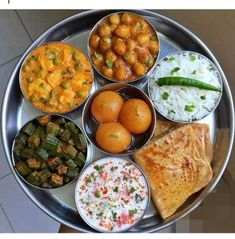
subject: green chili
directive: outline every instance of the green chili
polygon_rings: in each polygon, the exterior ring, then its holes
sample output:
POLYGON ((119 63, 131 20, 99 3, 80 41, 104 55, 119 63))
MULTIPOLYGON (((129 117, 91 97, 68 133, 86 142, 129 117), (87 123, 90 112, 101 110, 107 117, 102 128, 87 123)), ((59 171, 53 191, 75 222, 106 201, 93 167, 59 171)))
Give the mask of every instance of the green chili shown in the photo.
POLYGON ((221 89, 218 88, 214 86, 203 82, 198 80, 189 78, 181 77, 161 77, 163 78, 158 78, 158 80, 156 82, 158 86, 171 85, 176 85, 187 86, 196 87, 196 88, 208 90, 221 92, 221 89))

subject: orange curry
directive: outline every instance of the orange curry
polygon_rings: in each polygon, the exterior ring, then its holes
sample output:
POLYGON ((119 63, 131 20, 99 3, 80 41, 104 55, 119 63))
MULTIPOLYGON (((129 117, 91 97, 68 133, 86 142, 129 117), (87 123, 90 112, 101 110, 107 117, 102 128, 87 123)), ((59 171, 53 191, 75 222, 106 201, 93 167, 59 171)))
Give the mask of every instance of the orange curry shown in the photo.
POLYGON ((33 50, 26 59, 23 64, 20 75, 20 80, 21 88, 25 97, 36 107, 41 110, 48 113, 61 113, 71 111, 81 104, 87 97, 91 88, 93 79, 92 67, 82 52, 70 45, 60 42, 56 42, 43 45, 33 50))
POLYGON ((146 22, 143 18, 135 14, 127 13, 120 13, 118 14, 114 14, 107 17, 99 23, 97 27, 92 33, 89 39, 90 55, 96 70, 109 79, 112 79, 118 81, 131 81, 139 78, 151 69, 155 61, 158 54, 159 46, 158 38, 156 33, 150 24, 146 22))

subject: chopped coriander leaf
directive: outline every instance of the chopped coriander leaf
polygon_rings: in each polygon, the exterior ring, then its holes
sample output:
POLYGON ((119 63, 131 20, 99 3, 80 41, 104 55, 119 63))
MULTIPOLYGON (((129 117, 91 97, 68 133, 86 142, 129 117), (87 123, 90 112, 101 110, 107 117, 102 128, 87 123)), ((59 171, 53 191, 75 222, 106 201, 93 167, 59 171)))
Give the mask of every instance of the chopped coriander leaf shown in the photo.
POLYGON ((43 88, 44 87, 44 83, 42 83, 38 85, 40 86, 38 87, 43 88))
POLYGON ((95 168, 94 169, 97 171, 99 171, 103 169, 104 167, 104 165, 99 165, 101 166, 97 165, 93 167, 95 168))
POLYGON ((195 69, 192 73, 192 74, 196 74, 196 70, 195 69))
POLYGON ((130 216, 134 216, 137 212, 137 209, 132 209, 134 210, 129 210, 129 214, 130 216))
POLYGON ((112 215, 114 222, 117 218, 117 213, 112 211, 111 210, 112 215))
POLYGON ((193 111, 195 107, 194 105, 185 105, 185 106, 184 110, 189 112, 193 112, 193 111))
POLYGON ((73 103, 71 102, 67 102, 68 107, 70 107, 70 109, 73 105, 73 103))
POLYGON ((157 40, 155 36, 153 35, 151 35, 150 38, 151 41, 156 41, 157 40))
POLYGON ((168 111, 168 114, 174 113, 175 115, 175 111, 171 109, 171 110, 168 111))
POLYGON ((91 183, 91 177, 89 177, 86 179, 86 183, 91 183))
POLYGON ((128 56, 126 54, 124 57, 125 62, 126 61, 128 60, 128 56))
POLYGON ((196 56, 195 55, 191 53, 190 55, 189 53, 189 57, 191 61, 195 61, 196 60, 196 56))
POLYGON ((170 56, 172 57, 168 58, 168 61, 172 61, 176 59, 175 58, 174 56, 170 56))
POLYGON ((99 191, 95 191, 94 193, 95 197, 100 198, 101 196, 100 192, 99 191))
POLYGON ((107 60, 105 61, 107 62, 105 62, 107 66, 107 67, 111 69, 113 65, 111 61, 107 60))
POLYGON ((118 187, 116 186, 113 190, 114 192, 118 192, 118 187))
POLYGON ((131 189, 129 191, 130 194, 136 191, 137 190, 133 187, 131 187, 131 189))
POLYGON ((164 92, 161 97, 162 97, 163 100, 167 100, 169 96, 170 95, 166 92, 164 92))
POLYGON ((47 102, 45 98, 41 97, 39 99, 42 104, 46 104, 47 102))
POLYGON ((141 29, 142 29, 142 24, 139 22, 137 22, 135 26, 136 28, 141 29))
POLYGON ((146 59, 144 63, 146 67, 149 67, 150 65, 150 60, 152 59, 149 58, 147 59, 146 59))
POLYGON ((207 99, 206 98, 206 96, 204 95, 199 97, 203 100, 207 99))
POLYGON ((100 55, 99 54, 95 52, 94 55, 96 59, 99 59, 100 55))
POLYGON ((171 72, 171 76, 172 75, 180 70, 180 68, 179 67, 175 67, 171 72))

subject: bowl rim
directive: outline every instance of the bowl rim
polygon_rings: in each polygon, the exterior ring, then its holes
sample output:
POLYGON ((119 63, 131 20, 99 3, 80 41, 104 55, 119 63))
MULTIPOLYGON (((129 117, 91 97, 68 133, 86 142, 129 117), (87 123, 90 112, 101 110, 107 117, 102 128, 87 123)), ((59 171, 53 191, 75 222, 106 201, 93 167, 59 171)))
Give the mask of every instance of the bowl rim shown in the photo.
MULTIPOLYGON (((116 157, 120 157, 127 156, 133 154, 138 151, 149 143, 154 133, 154 131, 156 127, 156 112, 153 103, 146 93, 135 86, 130 84, 122 83, 111 83, 103 86, 96 90, 87 100, 84 106, 82 113, 82 126, 84 133, 86 136, 89 142, 97 149, 101 152, 107 155, 116 157), (153 126, 153 129, 147 140, 141 147, 130 152, 125 152, 125 151, 118 153, 111 153, 107 151, 106 151, 97 145, 93 143, 90 137, 87 133, 85 123, 85 111, 87 110, 88 104, 89 103, 93 104, 92 103, 92 102, 97 95, 102 92, 105 91, 112 90, 110 89, 105 89, 111 86, 119 86, 118 90, 124 87, 127 88, 134 88, 134 90, 140 92, 147 100, 151 111, 152 117, 152 121, 149 127, 153 126)), ((145 103, 146 103, 146 100, 142 99, 145 103)), ((116 89, 112 91, 116 91, 118 89, 116 89)))
POLYGON ((74 197, 76 208, 79 214, 84 221, 89 226, 99 232, 113 233, 117 233, 124 232, 128 231, 135 226, 142 220, 148 209, 151 199, 151 192, 150 185, 148 181, 146 176, 143 171, 133 160, 121 157, 120 157, 109 155, 110 156, 105 156, 94 160, 84 167, 77 178, 77 179, 74 192, 74 197), (80 211, 81 211, 78 205, 77 193, 77 189, 79 185, 79 181, 83 174, 86 170, 87 169, 92 166, 92 164, 96 163, 100 161, 112 160, 116 160, 116 159, 124 162, 128 162, 136 168, 141 174, 146 184, 146 188, 148 193, 148 197, 145 209, 140 218, 133 224, 129 227, 125 229, 118 231, 109 231, 100 229, 97 227, 96 227, 86 219, 80 211))
POLYGON ((150 21, 145 18, 147 17, 136 13, 137 12, 123 11, 119 11, 117 12, 111 13, 100 19, 92 28, 89 34, 87 41, 87 49, 88 57, 92 65, 96 72, 106 80, 110 81, 114 83, 126 83, 128 84, 136 82, 141 80, 149 75, 153 70, 158 62, 158 61, 160 54, 160 40, 158 32, 150 21), (96 67, 93 62, 91 58, 91 51, 89 43, 90 42, 90 38, 91 36, 100 24, 109 17, 113 15, 119 14, 123 14, 125 13, 131 14, 141 18, 150 25, 156 36, 158 44, 158 52, 156 58, 154 58, 154 63, 151 67, 144 75, 137 78, 133 80, 121 81, 117 81, 119 80, 109 78, 102 74, 96 67))
POLYGON ((94 84, 95 78, 93 68, 91 63, 89 57, 87 57, 85 53, 84 53, 76 46, 72 44, 66 42, 60 41, 49 41, 51 42, 46 42, 38 45, 35 47, 28 53, 27 54, 23 60, 20 66, 19 74, 19 78, 18 78, 20 89, 25 100, 26 100, 32 104, 35 108, 39 110, 43 113, 48 114, 62 114, 69 113, 77 109, 84 104, 85 101, 87 100, 91 93, 92 88, 94 84), (50 112, 44 111, 35 106, 25 95, 25 93, 22 86, 22 69, 25 63, 34 51, 39 48, 42 47, 52 44, 55 44, 54 43, 59 44, 57 43, 69 46, 74 48, 84 55, 90 65, 91 74, 92 78, 90 89, 87 96, 77 105, 73 108, 69 110, 61 112, 50 112))
POLYGON ((21 132, 24 127, 31 122, 32 122, 38 118, 47 115, 49 115, 53 117, 60 117, 64 118, 69 121, 74 123, 82 133, 83 134, 85 135, 81 127, 73 120, 66 116, 58 114, 44 114, 35 117, 29 120, 21 126, 20 130, 17 133, 14 138, 11 149, 11 157, 13 168, 16 173, 23 182, 32 187, 38 189, 45 191, 56 190, 73 183, 79 176, 80 174, 86 166, 86 161, 87 163, 89 156, 90 158, 90 150, 86 136, 85 138, 87 146, 86 148, 87 150, 86 155, 85 162, 80 171, 81 172, 78 172, 77 176, 67 183, 61 186, 52 188, 45 188, 38 186, 32 184, 25 179, 18 171, 15 166, 16 162, 16 160, 14 156, 14 147, 16 143, 16 139, 21 132))
POLYGON ((213 113, 219 104, 222 97, 223 91, 223 84, 222 77, 218 69, 215 65, 209 58, 202 54, 194 51, 188 50, 179 50, 168 54, 162 58, 158 61, 156 66, 151 77, 149 77, 147 85, 147 89, 148 95, 154 106, 154 107, 159 114, 168 120, 178 123, 195 123, 201 120, 202 120, 212 113, 213 113), (212 66, 215 70, 217 75, 218 75, 218 80, 220 84, 221 88, 221 92, 220 93, 217 101, 212 110, 203 116, 194 120, 193 119, 191 120, 185 121, 187 120, 181 120, 173 119, 162 113, 156 105, 152 99, 152 96, 150 88, 150 83, 153 79, 155 75, 154 72, 157 71, 158 65, 159 64, 167 58, 168 58, 173 55, 179 55, 184 53, 190 54, 195 54, 207 60, 212 66))

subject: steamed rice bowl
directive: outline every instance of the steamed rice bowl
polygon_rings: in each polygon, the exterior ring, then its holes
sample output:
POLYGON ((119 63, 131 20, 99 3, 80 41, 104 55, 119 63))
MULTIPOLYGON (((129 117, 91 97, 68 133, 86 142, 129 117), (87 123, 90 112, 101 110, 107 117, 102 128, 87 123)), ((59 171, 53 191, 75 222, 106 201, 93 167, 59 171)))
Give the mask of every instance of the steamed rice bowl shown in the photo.
POLYGON ((159 113, 170 120, 182 122, 189 122, 202 119, 215 109, 219 102, 222 93, 222 83, 220 75, 217 69, 211 61, 202 55, 189 51, 181 51, 169 55, 163 58, 157 65, 154 71, 153 76, 149 79, 149 83, 148 87, 149 95, 159 113), (160 77, 184 77, 202 81, 203 82, 214 86, 221 89, 221 92, 201 89, 189 86, 171 85, 158 86, 156 82, 160 77))

